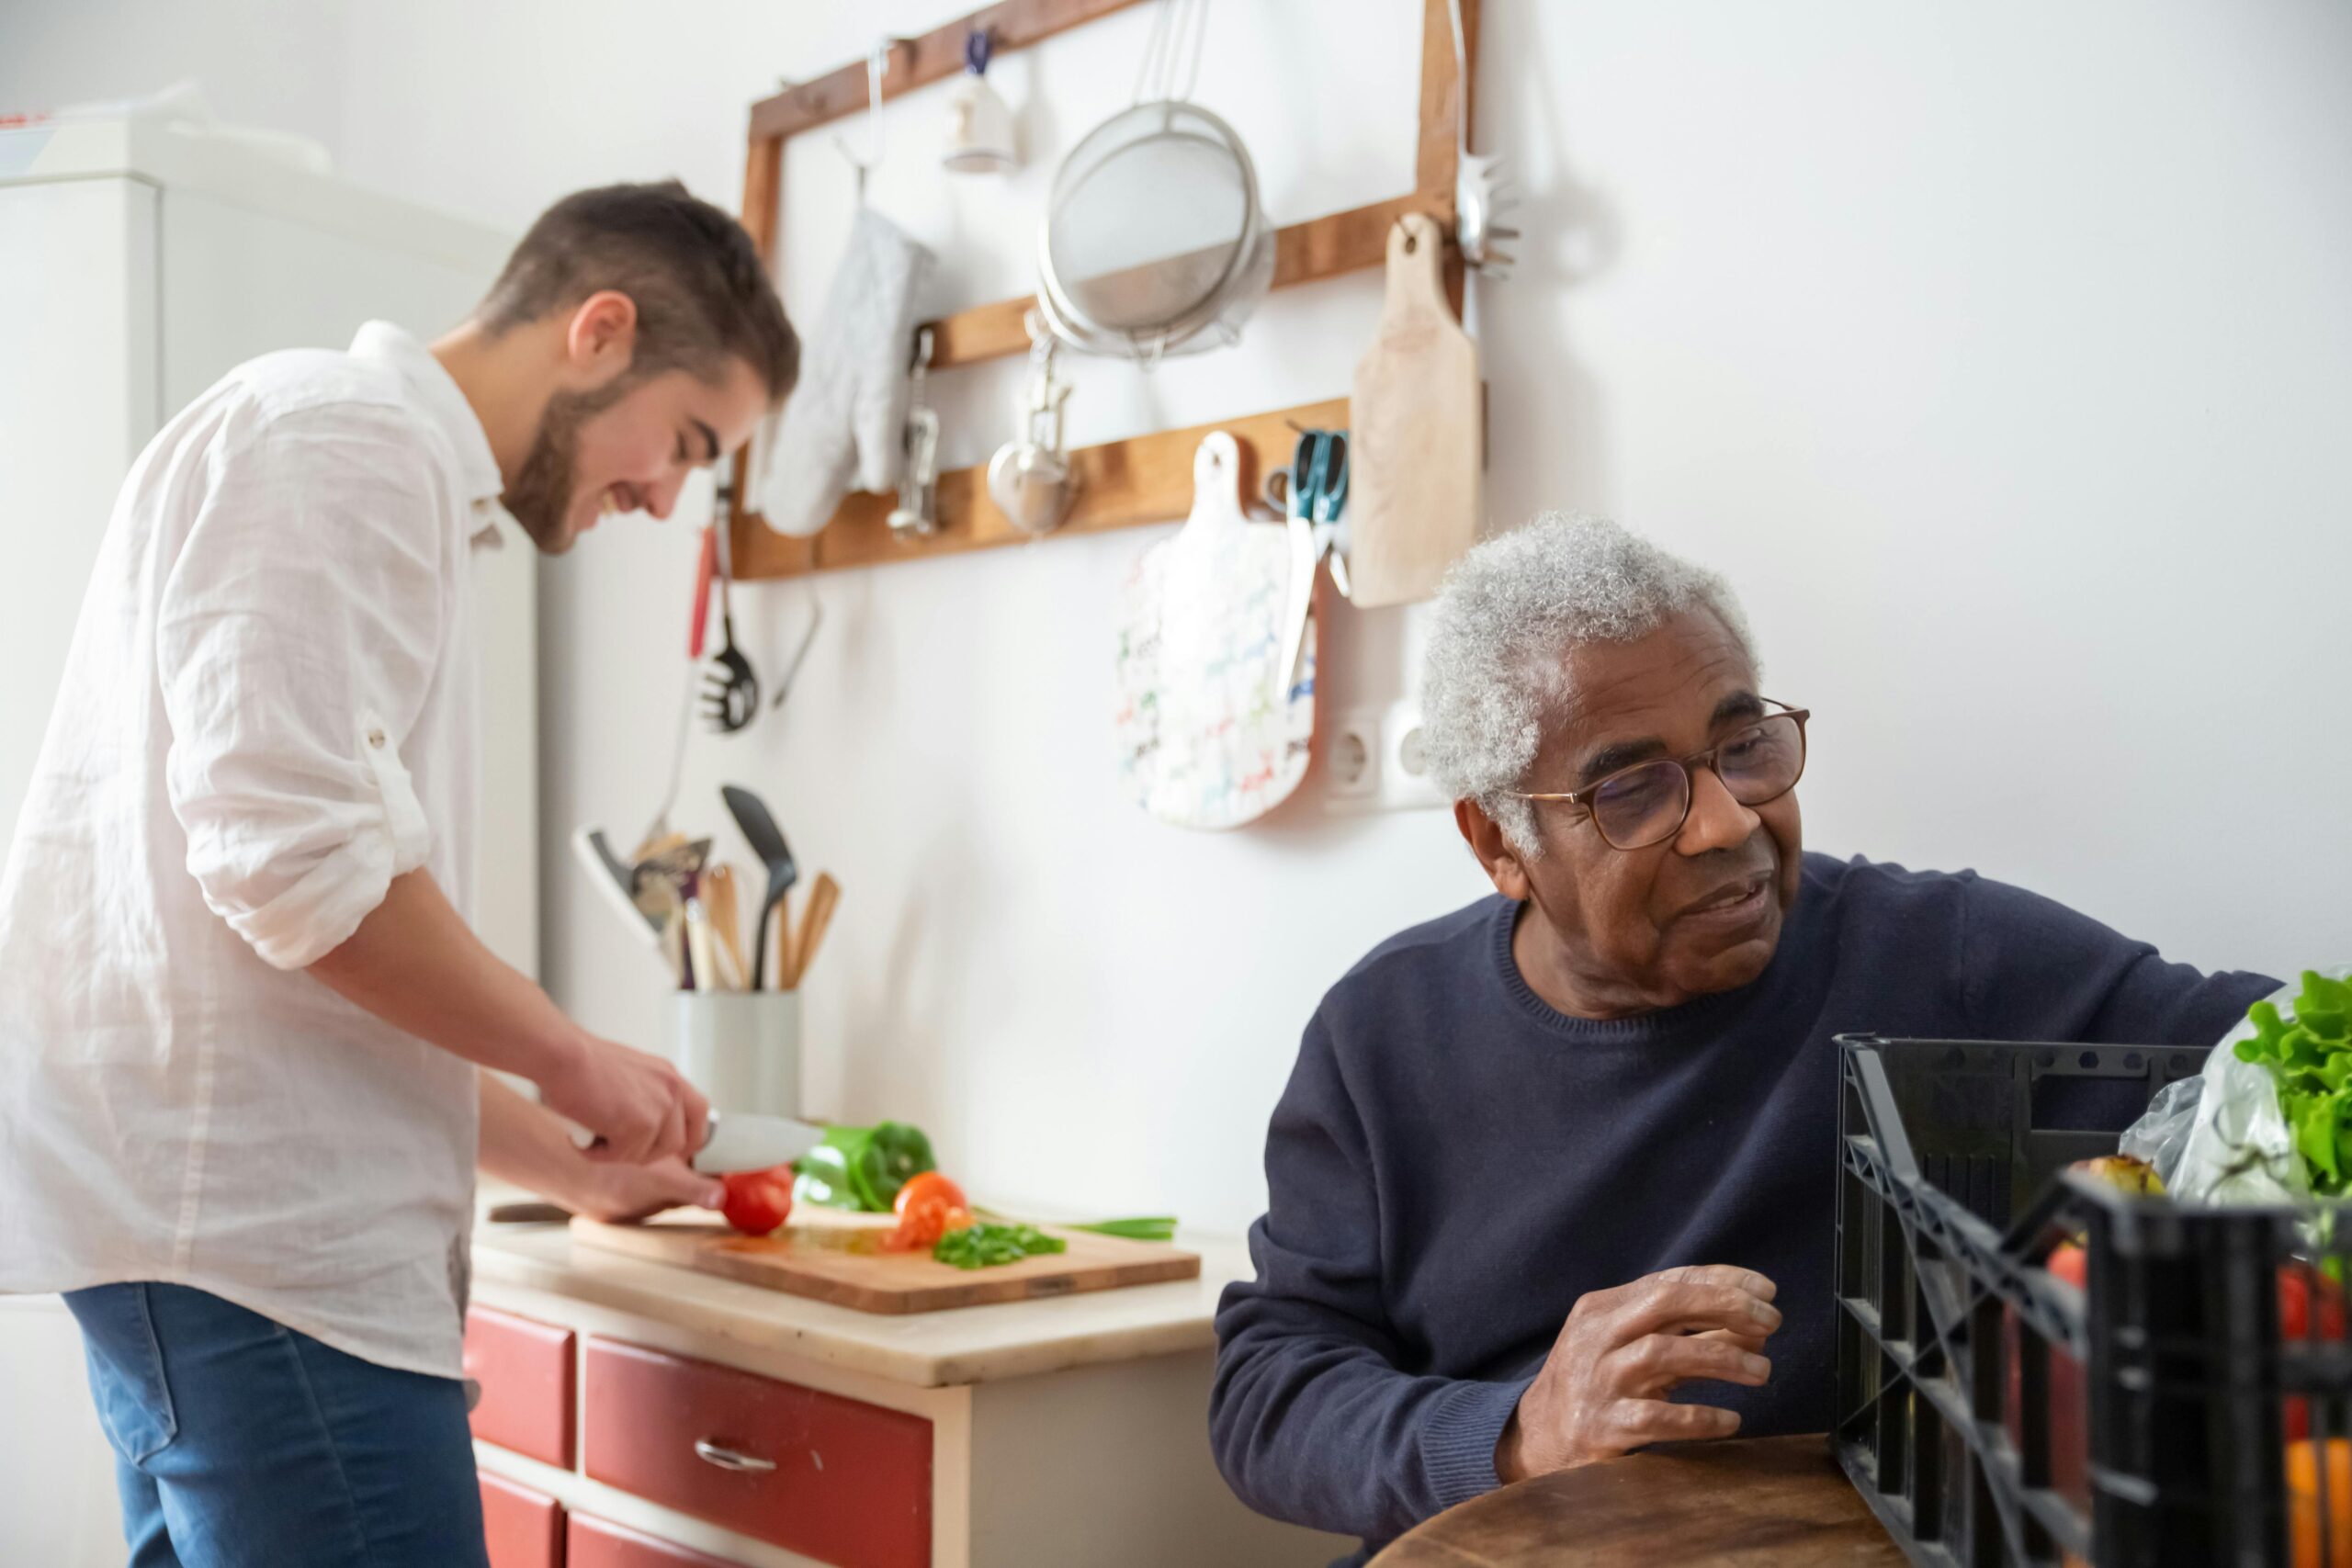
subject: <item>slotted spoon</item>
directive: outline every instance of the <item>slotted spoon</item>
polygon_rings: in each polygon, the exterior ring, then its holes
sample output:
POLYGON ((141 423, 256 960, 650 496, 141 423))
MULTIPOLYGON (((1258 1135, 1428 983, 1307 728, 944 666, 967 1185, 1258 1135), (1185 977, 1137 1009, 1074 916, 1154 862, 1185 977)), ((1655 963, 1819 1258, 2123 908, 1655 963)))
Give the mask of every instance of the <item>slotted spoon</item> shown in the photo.
POLYGON ((705 666, 703 687, 703 707, 707 727, 718 733, 736 733, 750 726, 759 712, 760 687, 755 671, 734 640, 731 618, 731 548, 727 520, 721 516, 709 525, 716 536, 722 643, 705 666))

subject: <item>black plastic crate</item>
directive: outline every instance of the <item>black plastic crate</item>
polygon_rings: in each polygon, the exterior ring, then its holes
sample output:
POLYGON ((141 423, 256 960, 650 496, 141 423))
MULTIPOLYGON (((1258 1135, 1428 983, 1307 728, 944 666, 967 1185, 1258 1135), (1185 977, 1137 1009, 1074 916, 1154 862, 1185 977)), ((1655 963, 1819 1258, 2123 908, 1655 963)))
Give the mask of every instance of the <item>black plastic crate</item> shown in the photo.
POLYGON ((2341 1290, 2352 1213, 2286 1208, 2184 1208, 2061 1174, 2075 1160, 2109 1153, 2162 1086, 2202 1068, 2206 1048, 1897 1040, 1843 1036, 1838 1262, 1837 1450, 1842 1467, 1914 1563, 1947 1568, 2094 1564, 2096 1568, 2352 1568, 2344 1435, 2352 1406, 2352 1347, 2345 1342, 2341 1290), (2080 1236, 2087 1293, 2041 1267, 2057 1247, 2080 1236), (2301 1300, 2300 1337, 2282 1334, 2281 1296, 2301 1300))

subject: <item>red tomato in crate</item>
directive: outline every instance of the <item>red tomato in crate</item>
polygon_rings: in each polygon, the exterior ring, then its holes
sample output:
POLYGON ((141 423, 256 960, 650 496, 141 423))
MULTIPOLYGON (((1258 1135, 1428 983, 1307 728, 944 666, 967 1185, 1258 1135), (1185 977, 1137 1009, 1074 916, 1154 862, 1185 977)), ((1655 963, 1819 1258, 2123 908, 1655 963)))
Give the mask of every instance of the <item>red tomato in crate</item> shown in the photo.
MULTIPOLYGON (((2281 1342, 2307 1340, 2341 1341, 2346 1337, 2346 1300, 2341 1287, 2305 1261, 2291 1260, 2279 1266, 2276 1283, 2281 1342)), ((2309 1400, 2299 1397, 2285 1401, 2283 1422, 2288 1441, 2301 1443, 2310 1437, 2309 1400)))
POLYGON ((731 1228, 751 1235, 768 1235, 784 1224, 791 1211, 794 1174, 790 1166, 781 1166, 760 1171, 730 1173, 722 1178, 726 1194, 721 1212, 731 1228))
POLYGON ((2298 1260, 2280 1265, 2277 1283, 2282 1339, 2315 1337, 2322 1340, 2340 1340, 2346 1337, 2346 1323, 2345 1294, 2341 1287, 2307 1263, 2298 1260), (2315 1333, 2313 1327, 2312 1303, 2314 1297, 2320 1302, 2315 1333))
POLYGON ((2048 1271, 2080 1290, 2087 1291, 2087 1260, 2085 1247, 2070 1242, 2054 1248, 2044 1264, 2048 1271))
MULTIPOLYGON (((2083 1511, 2089 1509, 2086 1368, 2067 1351, 2052 1345, 2047 1351, 2046 1412, 2050 1487, 2083 1511)), ((2013 1447, 2023 1448, 2022 1347, 2025 1332, 2013 1308, 2004 1307, 2003 1326, 2007 1392, 2003 1420, 2013 1447)), ((2054 1249, 2044 1264, 2052 1274, 2080 1289, 2086 1288, 2086 1258, 2082 1247, 2069 1242, 2054 1249)))
MULTIPOLYGON (((2343 1288, 2306 1262, 2292 1259, 2278 1266, 2276 1282, 2281 1341, 2341 1341, 2346 1337, 2346 1303, 2343 1288)), ((2052 1351, 2052 1425, 2054 1471, 2061 1465, 2056 1441, 2062 1427, 2079 1434, 2082 1413, 2081 1368, 2067 1362, 2073 1406, 2067 1409, 2058 1365, 2062 1353, 2052 1351)), ((2086 1253, 2080 1245, 2067 1242, 2053 1249, 2044 1265, 2052 1275, 2086 1291, 2086 1253)), ((2310 1428, 2309 1401, 2299 1396, 2284 1402, 2283 1417, 2286 1438, 2292 1443, 2308 1438, 2310 1428)), ((2012 1406, 2018 1396, 2014 1339, 2011 1345, 2010 1383, 2012 1406)), ((2013 1441, 2018 1431, 2014 1418, 2010 1424, 2013 1441)))

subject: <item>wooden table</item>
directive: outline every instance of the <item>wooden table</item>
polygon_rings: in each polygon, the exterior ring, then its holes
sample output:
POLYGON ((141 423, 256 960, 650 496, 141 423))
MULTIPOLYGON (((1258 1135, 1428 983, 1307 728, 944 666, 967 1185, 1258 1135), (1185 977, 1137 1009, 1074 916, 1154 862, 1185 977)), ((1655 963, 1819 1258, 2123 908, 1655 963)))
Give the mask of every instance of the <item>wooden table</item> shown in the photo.
POLYGON ((1823 1436, 1804 1436, 1684 1445, 1528 1480, 1460 1505, 1400 1538, 1374 1559, 1373 1568, 1531 1568, 1537 1564, 1580 1568, 1694 1568, 1734 1563, 1752 1568, 1902 1568, 1904 1558, 1839 1470, 1823 1436))

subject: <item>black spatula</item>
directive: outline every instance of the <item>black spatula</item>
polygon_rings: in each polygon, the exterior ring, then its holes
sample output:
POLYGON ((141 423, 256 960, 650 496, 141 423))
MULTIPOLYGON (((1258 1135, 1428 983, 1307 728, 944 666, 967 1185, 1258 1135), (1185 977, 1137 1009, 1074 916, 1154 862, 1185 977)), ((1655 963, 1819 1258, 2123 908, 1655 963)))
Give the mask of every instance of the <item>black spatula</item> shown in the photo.
POLYGON ((767 884, 759 916, 751 982, 752 991, 763 989, 768 955, 770 920, 775 911, 797 879, 797 866, 787 843, 768 807, 754 793, 731 784, 722 787, 723 800, 747 841, 767 868, 767 884))

